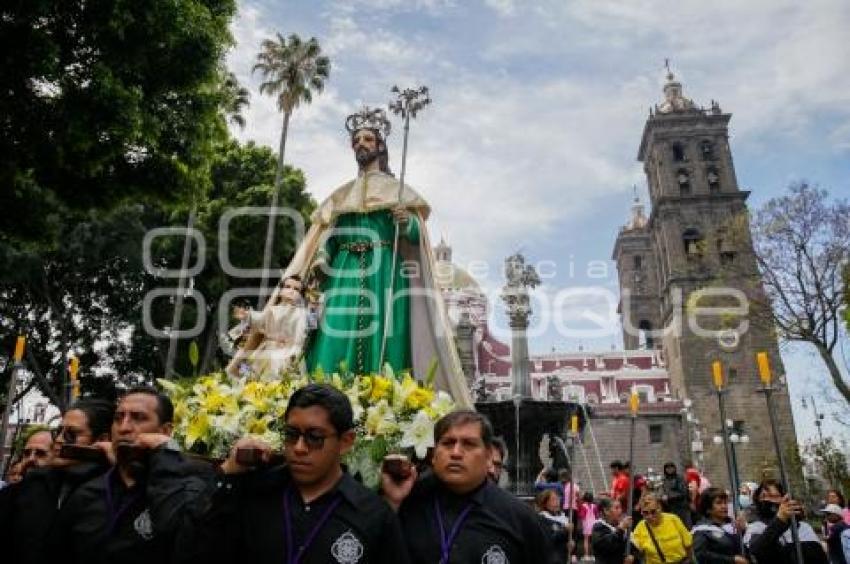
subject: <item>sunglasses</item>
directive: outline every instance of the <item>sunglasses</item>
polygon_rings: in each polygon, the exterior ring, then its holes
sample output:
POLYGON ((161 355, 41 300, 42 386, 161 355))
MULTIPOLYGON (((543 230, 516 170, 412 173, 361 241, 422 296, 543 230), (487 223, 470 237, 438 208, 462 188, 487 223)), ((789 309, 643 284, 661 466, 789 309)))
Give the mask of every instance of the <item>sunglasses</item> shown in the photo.
POLYGON ((310 450, 319 450, 323 448, 327 438, 338 435, 335 433, 328 435, 310 429, 303 431, 297 428, 286 426, 283 431, 283 440, 285 445, 290 446, 295 446, 302 437, 306 446, 310 450))
POLYGON ((79 438, 87 433, 67 427, 61 427, 50 431, 54 441, 60 438, 66 444, 72 445, 76 444, 79 438))
POLYGON ((658 512, 658 510, 656 509, 653 509, 649 510, 642 510, 641 513, 642 515, 653 516, 651 515, 656 515, 658 512))
POLYGON ((23 458, 27 458, 34 457, 39 459, 48 457, 49 452, 43 449, 31 448, 27 448, 22 451, 23 458))

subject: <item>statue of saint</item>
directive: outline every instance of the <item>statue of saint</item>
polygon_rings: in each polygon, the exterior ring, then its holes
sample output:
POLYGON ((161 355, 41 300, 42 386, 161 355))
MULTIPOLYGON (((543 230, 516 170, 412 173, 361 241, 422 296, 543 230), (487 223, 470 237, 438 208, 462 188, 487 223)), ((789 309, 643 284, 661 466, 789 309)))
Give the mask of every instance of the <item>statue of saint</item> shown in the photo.
POLYGON ((302 280, 297 276, 291 276, 281 280, 274 299, 270 301, 268 306, 259 312, 235 306, 233 316, 244 324, 247 330, 262 337, 258 345, 246 355, 238 367, 240 371, 245 370, 264 379, 277 379, 286 374, 291 374, 298 371, 297 361, 301 358, 306 335, 307 319, 307 311, 304 301, 304 290, 302 280))
MULTIPOLYGON (((342 363, 354 374, 376 374, 387 362, 396 373, 408 370, 416 377, 424 379, 432 363, 436 363, 435 386, 449 393, 460 406, 472 405, 455 346, 453 334, 439 288, 434 279, 436 264, 426 227, 431 208, 419 194, 407 185, 402 186, 389 170, 386 140, 390 127, 384 111, 364 109, 346 120, 351 146, 359 169, 357 177, 336 189, 311 215, 311 226, 283 275, 284 280, 297 274, 308 287, 317 287, 322 293, 322 309, 317 328, 308 338, 304 353, 307 370, 312 373, 320 368, 326 373, 338 372, 342 363), (398 245, 394 245, 396 225, 399 230, 398 245)), ((232 360, 229 372, 262 343, 262 335, 250 330, 245 345, 232 360)))

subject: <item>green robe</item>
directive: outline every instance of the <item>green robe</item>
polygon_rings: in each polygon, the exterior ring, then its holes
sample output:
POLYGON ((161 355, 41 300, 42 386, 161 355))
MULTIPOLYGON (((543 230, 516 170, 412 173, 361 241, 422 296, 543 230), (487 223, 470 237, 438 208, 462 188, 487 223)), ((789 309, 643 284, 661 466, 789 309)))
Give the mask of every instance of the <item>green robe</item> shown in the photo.
MULTIPOLYGON (((387 304, 387 289, 390 284, 395 224, 389 210, 379 210, 367 213, 345 213, 336 218, 335 227, 361 230, 361 232, 343 232, 332 235, 323 247, 330 273, 322 284, 324 303, 322 319, 312 339, 306 356, 308 370, 312 373, 320 366, 325 373, 338 372, 342 361, 354 374, 370 374, 380 372, 380 358, 387 304), (362 242, 369 242, 369 248, 363 249, 362 242)), ((410 299, 406 292, 409 280, 402 274, 402 258, 396 257, 391 326, 387 339, 384 360, 396 372, 411 369, 410 314, 410 299)), ((403 225, 399 236, 414 244, 419 241, 419 223, 415 215, 411 215, 407 226, 403 225)))

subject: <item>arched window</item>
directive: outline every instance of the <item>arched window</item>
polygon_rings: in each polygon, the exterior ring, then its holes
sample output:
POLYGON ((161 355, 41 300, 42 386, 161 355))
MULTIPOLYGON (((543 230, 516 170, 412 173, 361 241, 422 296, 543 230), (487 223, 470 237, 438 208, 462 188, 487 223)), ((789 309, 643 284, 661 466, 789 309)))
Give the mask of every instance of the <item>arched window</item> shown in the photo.
POLYGON ((679 169, 676 173, 676 180, 678 184, 681 196, 689 195, 691 192, 690 178, 688 172, 684 169, 679 169))
POLYGON ((644 349, 650 349, 654 348, 654 343, 652 335, 652 327, 650 322, 646 319, 639 321, 638 325, 639 333, 639 348, 644 349))
POLYGON ((703 160, 714 160, 714 148, 712 142, 707 140, 703 140, 700 145, 700 149, 703 160))
POLYGON ((676 162, 683 162, 686 160, 684 147, 681 143, 677 142, 672 145, 672 149, 673 159, 676 162))
POLYGON ((719 193, 721 188, 720 183, 720 177, 717 170, 712 167, 707 170, 706 176, 710 193, 719 193))
POLYGON ((704 248, 703 237, 697 229, 693 228, 688 228, 683 233, 683 242, 685 254, 688 260, 701 259, 703 254, 704 248))
POLYGON ((730 265, 734 263, 736 252, 734 247, 728 238, 726 232, 722 231, 717 235, 716 246, 721 265, 730 265))

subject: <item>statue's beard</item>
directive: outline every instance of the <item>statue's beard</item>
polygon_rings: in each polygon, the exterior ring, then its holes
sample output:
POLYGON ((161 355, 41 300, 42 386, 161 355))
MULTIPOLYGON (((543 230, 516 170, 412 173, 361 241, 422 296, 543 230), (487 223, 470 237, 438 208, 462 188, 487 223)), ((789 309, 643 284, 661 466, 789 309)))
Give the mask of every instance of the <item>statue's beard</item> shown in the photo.
POLYGON ((355 154, 356 160, 360 168, 365 168, 377 160, 380 154, 378 150, 370 150, 366 148, 359 148, 355 154))

